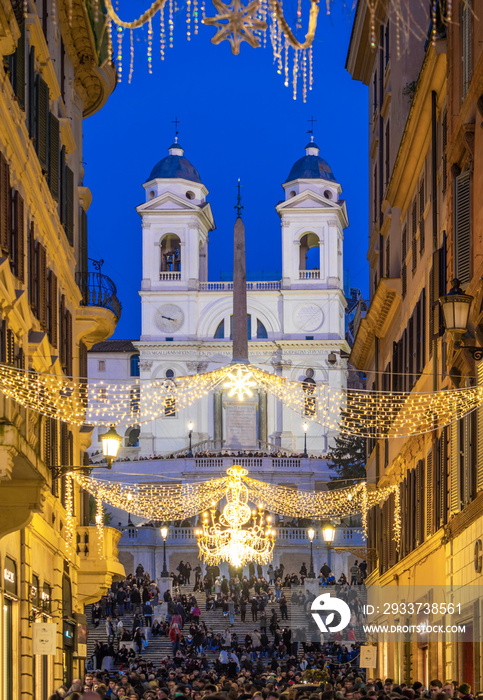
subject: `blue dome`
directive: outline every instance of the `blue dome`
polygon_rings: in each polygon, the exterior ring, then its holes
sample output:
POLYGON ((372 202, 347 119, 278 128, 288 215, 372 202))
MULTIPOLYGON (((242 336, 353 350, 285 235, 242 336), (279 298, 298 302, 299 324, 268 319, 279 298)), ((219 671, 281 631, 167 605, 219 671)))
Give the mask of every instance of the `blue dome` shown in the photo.
POLYGON ((152 170, 147 182, 154 179, 183 179, 202 184, 201 178, 198 172, 194 167, 183 155, 184 151, 179 144, 175 143, 169 148, 169 155, 164 158, 157 163, 152 170))
POLYGON ((295 162, 285 183, 298 179, 322 179, 337 182, 329 164, 324 159, 317 155, 306 155, 295 162))

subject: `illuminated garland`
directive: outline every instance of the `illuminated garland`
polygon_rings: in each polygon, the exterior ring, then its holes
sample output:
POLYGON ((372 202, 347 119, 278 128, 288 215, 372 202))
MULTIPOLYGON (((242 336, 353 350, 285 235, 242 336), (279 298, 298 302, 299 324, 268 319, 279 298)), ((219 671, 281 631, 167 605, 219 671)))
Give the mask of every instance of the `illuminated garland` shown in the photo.
MULTIPOLYGON (((76 472, 72 475, 83 489, 87 490, 98 500, 141 517, 157 521, 171 521, 182 520, 214 509, 216 504, 223 498, 231 499, 229 493, 233 486, 233 480, 230 476, 193 484, 172 484, 146 483, 132 484, 116 482, 108 482, 76 472)), ((292 517, 320 520, 362 514, 364 531, 366 531, 366 518, 368 510, 383 503, 393 495, 395 499, 394 516, 394 538, 399 548, 401 525, 401 517, 398 484, 379 489, 368 489, 366 483, 359 483, 352 487, 315 493, 267 483, 248 477, 245 469, 239 477, 246 489, 246 498, 269 512, 292 517)), ((209 539, 209 533, 205 533, 207 543, 215 541, 209 539)))
POLYGON ((287 379, 252 366, 238 364, 227 366, 211 372, 167 379, 120 381, 90 381, 66 378, 62 376, 35 373, 0 364, 0 391, 23 406, 47 416, 75 425, 89 424, 95 426, 114 424, 120 428, 148 422, 185 408, 220 386, 228 389, 241 400, 252 395, 254 388, 265 391, 308 420, 322 425, 329 430, 376 439, 406 437, 432 431, 454 422, 483 403, 483 386, 423 393, 384 392, 334 388, 321 383, 308 387, 306 383, 287 379))

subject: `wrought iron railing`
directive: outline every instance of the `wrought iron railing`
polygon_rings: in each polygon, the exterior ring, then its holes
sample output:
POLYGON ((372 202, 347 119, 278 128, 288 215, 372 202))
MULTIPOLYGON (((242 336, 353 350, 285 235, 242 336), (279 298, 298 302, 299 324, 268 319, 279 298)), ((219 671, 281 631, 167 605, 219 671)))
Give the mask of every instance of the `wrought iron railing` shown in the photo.
POLYGON ((106 308, 113 312, 118 321, 121 315, 122 306, 117 297, 117 290, 113 281, 105 275, 98 272, 87 272, 85 273, 77 273, 76 279, 82 294, 82 299, 81 304, 84 306, 92 306, 106 308))

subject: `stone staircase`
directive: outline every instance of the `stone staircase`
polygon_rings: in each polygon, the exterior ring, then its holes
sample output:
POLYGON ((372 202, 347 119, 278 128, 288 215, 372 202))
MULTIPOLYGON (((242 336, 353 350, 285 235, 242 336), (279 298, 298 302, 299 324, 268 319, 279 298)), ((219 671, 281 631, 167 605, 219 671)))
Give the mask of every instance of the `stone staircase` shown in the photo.
MULTIPOLYGON (((311 638, 308 629, 308 614, 303 606, 292 605, 291 598, 293 593, 306 593, 304 586, 288 588, 284 590, 288 603, 288 621, 280 621, 280 609, 277 602, 268 603, 266 607, 267 617, 267 635, 271 641, 272 636, 268 628, 272 607, 276 610, 279 620, 279 626, 281 630, 287 625, 292 629, 292 635, 297 628, 307 631, 306 642, 311 638)), ((204 592, 193 592, 193 586, 182 586, 181 593, 189 596, 194 595, 201 611, 201 621, 205 622, 208 629, 212 628, 215 634, 224 632, 230 625, 229 617, 224 617, 221 609, 206 611, 206 597, 204 592)), ((148 636, 148 647, 142 652, 141 656, 157 665, 163 657, 172 656, 171 644, 168 636, 148 636)), ((107 642, 107 635, 105 629, 105 621, 101 620, 97 629, 92 623, 91 606, 86 606, 86 612, 88 623, 87 659, 92 655, 96 641, 107 642)), ((229 629, 237 634, 238 642, 244 646, 245 635, 260 627, 258 622, 253 622, 250 605, 248 603, 245 622, 241 622, 239 613, 235 615, 234 626, 229 629)), ((122 618, 125 629, 131 632, 134 618, 133 613, 126 613, 122 618)), ((219 651, 206 651, 208 661, 213 661, 218 657, 219 651)), ((357 639, 362 639, 362 629, 355 628, 357 639)), ((365 603, 364 588, 357 590, 365 603)), ((189 622, 184 626, 184 633, 188 634, 189 622)), ((303 653, 302 645, 299 645, 299 656, 303 653)), ((317 635, 316 628, 312 625, 317 635)))
MULTIPOLYGON (((211 610, 206 610, 206 597, 204 592, 193 591, 193 586, 182 586, 181 593, 189 596, 194 595, 201 611, 200 620, 213 629, 214 634, 223 633, 228 627, 237 634, 238 642, 244 646, 245 635, 258 628, 258 622, 253 622, 250 605, 247 606, 246 618, 245 622, 241 622, 240 613, 235 615, 234 626, 230 627, 230 616, 224 617, 221 609, 211 610)), ((270 640, 272 636, 268 628, 272 608, 276 609, 279 620, 279 625, 281 629, 286 625, 292 626, 295 620, 306 625, 306 617, 304 612, 291 605, 290 598, 293 591, 303 591, 303 587, 287 589, 286 594, 288 602, 288 621, 280 621, 280 609, 278 603, 268 603, 266 607, 267 617, 267 634, 270 640)), ((171 643, 168 636, 148 636, 148 647, 141 653, 142 657, 156 664, 165 656, 172 656, 171 643)), ((92 605, 87 605, 85 611, 88 622, 87 659, 92 655, 96 641, 107 642, 107 634, 105 628, 105 620, 101 620, 97 629, 92 623, 92 605)), ((131 632, 134 618, 133 613, 125 613, 122 619, 125 629, 131 632)), ((217 659, 219 651, 206 651, 209 661, 217 659)), ((187 634, 189 623, 184 626, 184 633, 187 634)), ((117 642, 113 645, 117 648, 117 642)))

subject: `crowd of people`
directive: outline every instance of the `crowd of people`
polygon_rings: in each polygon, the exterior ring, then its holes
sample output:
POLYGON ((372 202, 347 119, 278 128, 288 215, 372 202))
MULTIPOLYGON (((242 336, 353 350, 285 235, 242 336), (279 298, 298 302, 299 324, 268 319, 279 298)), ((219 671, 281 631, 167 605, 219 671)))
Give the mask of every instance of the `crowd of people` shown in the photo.
MULTIPOLYGON (((269 452, 264 451, 242 450, 231 450, 227 449, 216 451, 199 451, 194 454, 194 458, 221 458, 225 457, 232 458, 263 458, 267 457, 274 458, 292 458, 299 459, 303 458, 316 459, 331 459, 331 454, 319 455, 310 454, 304 457, 304 453, 299 453, 289 452, 282 450, 276 450, 269 452)), ((116 462, 145 461, 173 459, 190 457, 188 450, 176 453, 164 453, 146 456, 121 456, 116 458, 116 462)), ((96 458, 103 453, 100 449, 92 454, 92 458, 96 458)), ((89 463, 98 463, 99 459, 92 459, 89 463)))
MULTIPOLYGON (((425 688, 420 682, 395 684, 392 679, 367 678, 359 666, 359 642, 334 635, 331 642, 321 643, 319 635, 311 637, 310 626, 303 630, 289 626, 287 618, 288 600, 292 609, 307 610, 314 596, 300 586, 308 574, 304 563, 298 573, 285 573, 282 566, 278 568, 268 567, 265 572, 251 565, 247 577, 232 569, 228 578, 222 575, 217 567, 208 568, 204 577, 199 566, 192 568, 189 562, 181 561, 172 575, 173 585, 162 592, 141 565, 91 608, 94 627, 106 625, 107 643, 97 642, 83 679, 75 679, 69 687, 61 686, 48 700, 215 700, 373 700, 420 700, 483 700, 483 695, 473 695, 467 683, 433 681, 425 688), (154 660, 144 654, 147 627, 150 638, 162 635, 169 638, 171 653, 154 660), (215 631, 204 622, 202 608, 219 612, 224 631, 215 631), (240 635, 234 621, 245 622, 248 614, 254 629, 240 635), (153 609, 160 602, 166 602, 167 615, 153 620, 153 609), (205 594, 203 606, 188 588, 192 577, 194 585, 205 594), (135 615, 129 630, 123 621, 127 613, 135 615), (128 648, 127 640, 135 641, 128 648)), ((334 593, 347 601, 351 609, 351 625, 356 623, 361 611, 361 595, 366 574, 365 562, 355 562, 347 578, 344 574, 336 581, 328 565, 324 563, 318 575, 321 586, 335 586, 334 593)))
MULTIPOLYGON (((180 663, 198 654, 219 653, 222 662, 239 664, 247 659, 254 663, 261 659, 267 661, 284 659, 288 654, 297 657, 302 648, 304 654, 318 649, 316 628, 308 611, 315 595, 299 590, 307 576, 307 568, 304 562, 298 573, 285 573, 283 565, 278 568, 268 565, 265 576, 261 566, 249 565, 247 577, 232 568, 229 577, 221 575, 218 567, 209 567, 203 577, 200 565, 192 568, 190 562, 180 561, 175 572, 171 572, 172 585, 162 593, 141 565, 121 583, 115 584, 108 594, 92 607, 92 623, 96 629, 103 622, 108 642, 97 642, 90 661, 92 669, 111 670, 114 665, 128 665, 142 654, 151 637, 168 636, 174 660, 180 663), (204 592, 204 611, 220 611, 220 627, 225 626, 225 631, 215 631, 204 622, 195 592, 204 592), (247 615, 254 628, 240 638, 233 629, 236 621, 247 623, 247 615), (297 611, 297 619, 307 620, 307 625, 295 628, 290 626, 288 617, 289 601, 292 612, 297 611), (161 602, 166 603, 167 615, 153 620, 154 607, 161 602), (133 616, 131 625, 125 625, 122 618, 126 612, 133 616), (193 593, 185 592, 182 587, 192 584, 193 575, 193 593)), ((353 643, 352 650, 342 645, 337 658, 341 663, 350 662, 357 651, 355 631, 362 621, 363 603, 358 590, 366 574, 365 561, 355 567, 357 574, 351 569, 351 586, 343 573, 337 581, 329 566, 325 562, 319 573, 319 585, 334 586, 335 594, 346 599, 351 611, 351 620, 347 632, 347 641, 353 643)), ((335 641, 342 643, 342 637, 336 634, 335 641)))

